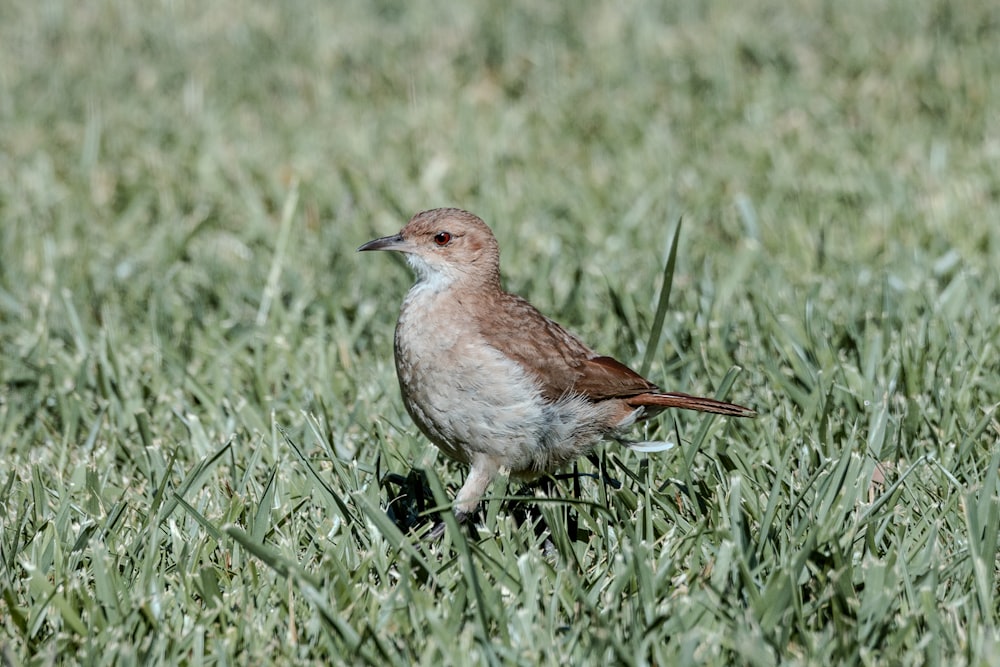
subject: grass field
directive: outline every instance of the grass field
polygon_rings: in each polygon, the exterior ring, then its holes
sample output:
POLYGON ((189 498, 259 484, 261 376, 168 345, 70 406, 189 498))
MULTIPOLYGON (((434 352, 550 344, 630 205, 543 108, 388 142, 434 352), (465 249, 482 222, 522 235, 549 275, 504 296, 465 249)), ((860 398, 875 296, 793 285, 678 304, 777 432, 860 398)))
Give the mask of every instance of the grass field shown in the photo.
POLYGON ((516 3, 479 9, 440 2, 39 2, 0 4, 0 664, 59 664, 1000 665, 1000 416, 1000 6, 976 0, 516 3), (394 232, 416 211, 450 204, 486 218, 501 241, 506 284, 605 352, 640 367, 649 347, 670 241, 683 217, 669 310, 647 374, 665 388, 726 397, 759 410, 756 421, 668 413, 652 429, 681 440, 671 452, 647 456, 608 445, 597 450, 620 489, 600 480, 589 462, 537 504, 550 532, 517 525, 504 498, 520 489, 496 483, 477 540, 454 529, 433 549, 399 530, 385 512, 399 490, 380 481, 423 468, 438 503, 451 498, 465 471, 438 454, 404 414, 391 361, 393 324, 412 275, 396 261, 354 252, 363 241, 394 232))

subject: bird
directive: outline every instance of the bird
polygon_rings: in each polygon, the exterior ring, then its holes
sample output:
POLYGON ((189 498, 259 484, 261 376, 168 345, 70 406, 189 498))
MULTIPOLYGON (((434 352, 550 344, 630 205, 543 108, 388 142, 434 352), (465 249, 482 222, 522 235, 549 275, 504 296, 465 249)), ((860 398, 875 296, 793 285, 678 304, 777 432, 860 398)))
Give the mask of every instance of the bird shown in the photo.
POLYGON ((361 244, 357 251, 390 251, 403 253, 417 279, 402 302, 394 335, 394 360, 401 396, 406 410, 421 432, 448 457, 470 467, 452 506, 459 523, 470 520, 493 479, 503 470, 516 479, 531 480, 555 471, 590 451, 603 440, 616 440, 641 452, 670 448, 670 443, 631 442, 624 437, 630 428, 670 407, 738 417, 754 417, 757 412, 747 407, 683 393, 662 391, 658 386, 613 357, 598 354, 574 334, 540 312, 526 300, 502 289, 499 244, 489 226, 480 217, 459 208, 439 208, 416 213, 398 233, 361 244))

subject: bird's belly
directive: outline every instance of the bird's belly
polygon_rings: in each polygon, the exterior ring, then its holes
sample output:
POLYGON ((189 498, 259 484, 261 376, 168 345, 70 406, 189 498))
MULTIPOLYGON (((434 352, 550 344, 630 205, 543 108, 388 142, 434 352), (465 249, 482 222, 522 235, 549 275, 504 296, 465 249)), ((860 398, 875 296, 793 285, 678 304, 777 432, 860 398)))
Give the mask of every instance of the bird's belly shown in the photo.
POLYGON ((397 326, 395 341, 396 368, 403 399, 408 412, 427 437, 451 458, 468 464, 484 456, 517 474, 553 470, 592 447, 608 430, 612 406, 602 406, 579 396, 568 396, 553 402, 544 398, 534 378, 518 363, 489 345, 475 332, 461 326, 446 327, 439 317, 427 317, 434 309, 407 308, 405 304, 397 326))

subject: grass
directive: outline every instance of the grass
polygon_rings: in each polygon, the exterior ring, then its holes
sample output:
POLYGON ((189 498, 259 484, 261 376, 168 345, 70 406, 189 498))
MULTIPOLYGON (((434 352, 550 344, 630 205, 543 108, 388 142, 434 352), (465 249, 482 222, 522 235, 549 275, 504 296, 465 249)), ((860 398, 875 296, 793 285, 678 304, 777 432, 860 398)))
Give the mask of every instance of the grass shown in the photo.
POLYGON ((1000 523, 1000 342, 999 12, 980 1, 842 2, 513 3, 488 9, 435 3, 77 3, 45 0, 0 6, 0 658, 5 664, 406 663, 1000 665, 997 534, 1000 523), (609 445, 598 452, 620 489, 586 476, 536 504, 550 526, 552 545, 514 521, 497 483, 478 539, 454 529, 430 552, 385 515, 396 490, 380 483, 388 473, 427 472, 432 504, 450 499, 464 472, 438 455, 404 415, 391 364, 392 323, 411 276, 387 258, 355 255, 359 243, 395 231, 417 209, 459 204, 485 217, 500 238, 507 284, 604 351, 638 367, 648 357, 650 378, 671 389, 726 395, 761 412, 754 422, 669 414, 652 428, 681 437, 674 452, 647 457, 609 445), (655 328, 662 276, 672 275, 669 310, 655 328), (683 218, 676 265, 664 270, 677 221, 683 218))

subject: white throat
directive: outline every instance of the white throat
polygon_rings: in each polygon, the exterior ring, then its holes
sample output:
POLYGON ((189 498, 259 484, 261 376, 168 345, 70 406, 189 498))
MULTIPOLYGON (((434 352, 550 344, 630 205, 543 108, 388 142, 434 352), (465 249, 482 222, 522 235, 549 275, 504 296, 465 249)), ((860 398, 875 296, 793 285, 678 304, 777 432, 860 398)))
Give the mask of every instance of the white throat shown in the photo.
POLYGON ((430 264, 418 254, 408 253, 405 258, 414 271, 417 277, 417 283, 414 288, 435 293, 443 291, 455 281, 455 276, 446 271, 442 271, 440 266, 430 264))

